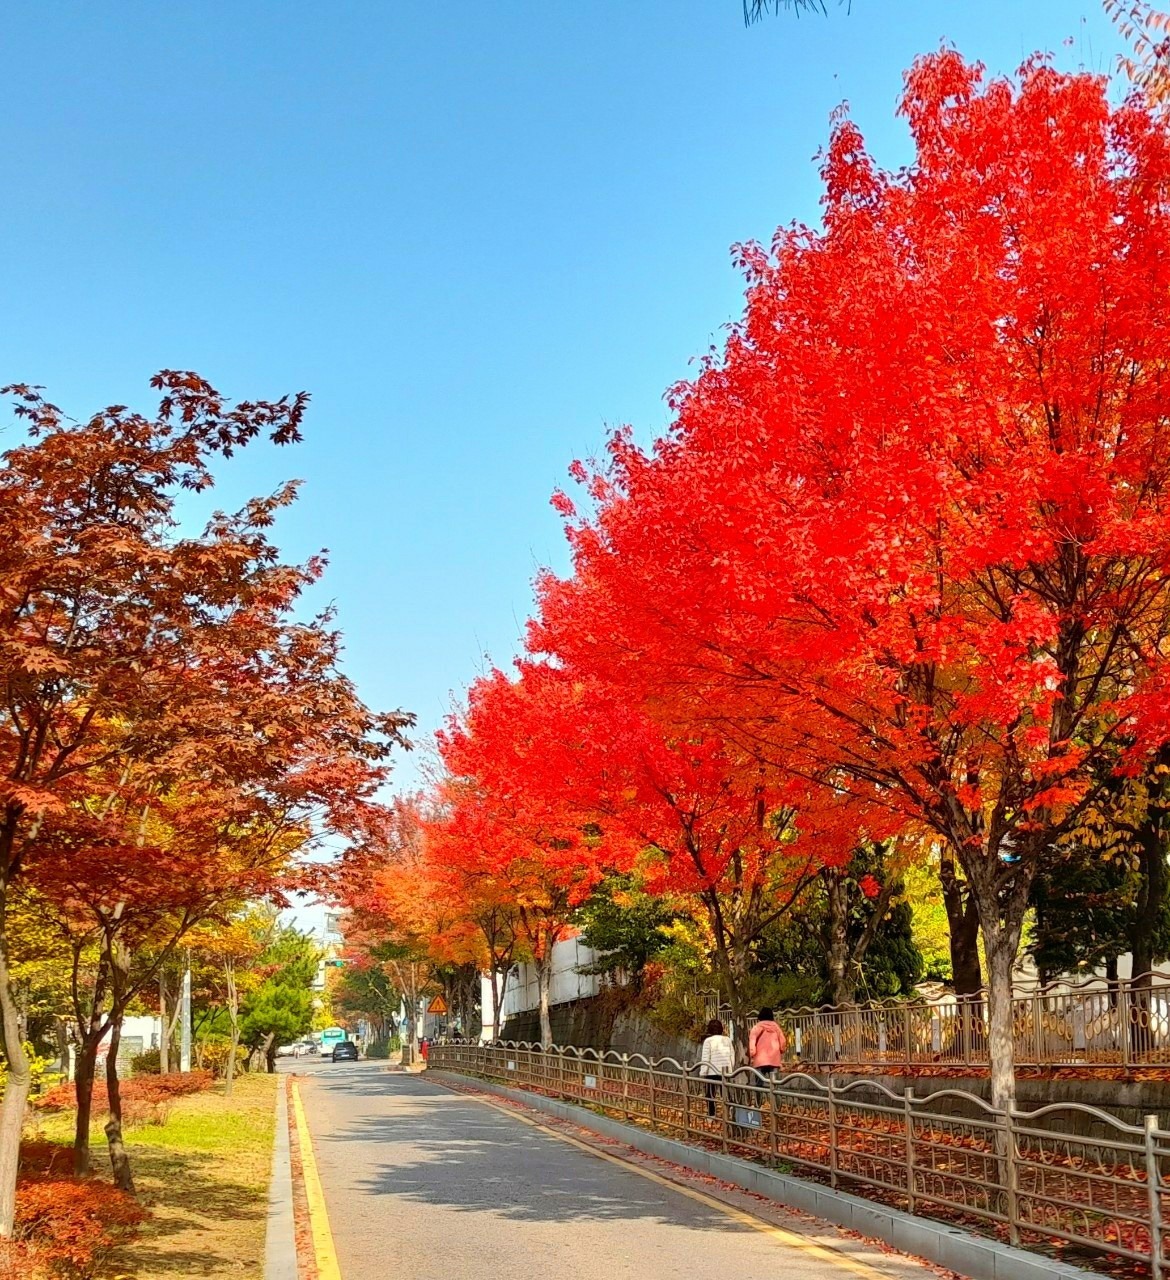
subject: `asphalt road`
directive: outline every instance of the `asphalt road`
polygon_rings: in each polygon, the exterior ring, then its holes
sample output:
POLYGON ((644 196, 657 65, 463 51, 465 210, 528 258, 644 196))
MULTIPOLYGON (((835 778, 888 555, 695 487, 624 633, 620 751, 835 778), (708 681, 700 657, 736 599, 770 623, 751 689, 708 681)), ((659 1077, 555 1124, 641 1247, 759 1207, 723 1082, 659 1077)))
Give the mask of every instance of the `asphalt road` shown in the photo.
MULTIPOLYGON (((505 1113, 415 1075, 389 1073, 382 1063, 315 1063, 305 1060, 284 1067, 297 1070, 343 1280, 396 1276, 408 1280, 510 1279, 552 1276, 559 1280, 656 1280, 668 1277, 727 1280, 779 1275, 785 1280, 857 1280, 859 1268, 804 1252, 674 1188, 587 1152, 505 1113)), ((928 1269, 908 1261, 885 1259, 872 1276, 917 1280, 928 1269)))

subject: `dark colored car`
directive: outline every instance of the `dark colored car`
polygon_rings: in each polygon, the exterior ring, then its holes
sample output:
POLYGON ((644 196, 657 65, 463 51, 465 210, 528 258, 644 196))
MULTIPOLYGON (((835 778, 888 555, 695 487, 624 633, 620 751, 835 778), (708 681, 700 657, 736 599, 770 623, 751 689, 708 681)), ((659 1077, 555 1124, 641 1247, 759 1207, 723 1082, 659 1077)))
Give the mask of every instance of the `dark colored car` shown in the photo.
POLYGON ((332 1061, 335 1062, 345 1060, 357 1061, 359 1056, 358 1050, 356 1045, 353 1041, 347 1040, 338 1042, 333 1048, 332 1053, 332 1061))

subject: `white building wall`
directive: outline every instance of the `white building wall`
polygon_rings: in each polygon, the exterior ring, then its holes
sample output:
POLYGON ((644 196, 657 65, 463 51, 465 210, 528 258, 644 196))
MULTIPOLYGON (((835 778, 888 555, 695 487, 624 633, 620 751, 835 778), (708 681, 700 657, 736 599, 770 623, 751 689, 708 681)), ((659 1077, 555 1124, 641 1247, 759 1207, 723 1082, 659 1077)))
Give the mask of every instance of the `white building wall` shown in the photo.
MULTIPOLYGON (((599 954, 576 937, 556 943, 553 950, 553 969, 550 987, 550 1003, 554 1005, 597 995, 601 989, 598 976, 579 973, 579 969, 590 967, 599 954)), ((536 964, 527 963, 515 966, 509 976, 500 1017, 501 1025, 512 1015, 539 1009, 539 976, 536 964)), ((490 1039, 492 1028, 492 998, 490 977, 484 974, 481 978, 481 1003, 484 1039, 490 1039)))

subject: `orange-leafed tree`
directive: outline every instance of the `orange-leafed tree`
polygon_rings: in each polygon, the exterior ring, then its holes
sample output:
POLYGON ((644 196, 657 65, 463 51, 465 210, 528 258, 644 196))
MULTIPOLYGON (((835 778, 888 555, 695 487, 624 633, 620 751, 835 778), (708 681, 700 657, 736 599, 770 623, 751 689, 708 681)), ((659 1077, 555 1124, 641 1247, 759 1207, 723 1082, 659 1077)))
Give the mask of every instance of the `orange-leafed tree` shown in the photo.
POLYGON ((515 906, 519 940, 538 970, 541 1043, 551 1045, 550 997, 555 945, 571 936, 574 913, 604 876, 612 851, 595 825, 587 821, 548 772, 541 754, 548 720, 558 709, 547 685, 522 674, 515 680, 496 670, 471 686, 463 715, 451 717, 438 736, 440 754, 452 781, 452 856, 505 886, 515 906))
POLYGON ((469 1001, 475 974, 485 961, 479 934, 427 856, 424 837, 426 814, 422 798, 400 797, 370 824, 333 871, 331 893, 348 912, 345 934, 348 960, 364 967, 379 967, 400 991, 407 1016, 407 1039, 412 1051, 417 1047, 419 1006, 425 995, 444 993, 463 1022, 470 1019, 469 1001))
MULTIPOLYGON (((321 575, 321 559, 300 567, 281 564, 266 531, 296 491, 291 485, 233 516, 217 515, 200 537, 179 537, 172 518, 179 493, 209 487, 214 462, 264 433, 281 444, 298 439, 307 397, 231 404, 194 374, 165 372, 153 381, 162 398, 152 417, 116 405, 76 424, 28 387, 10 387, 26 437, 7 451, 0 467, 0 951, 0 1025, 9 1072, 0 1121, 0 1237, 11 1234, 20 1128, 30 1078, 19 1038, 20 1012, 9 980, 3 928, 7 892, 22 878, 60 884, 71 879, 55 860, 80 858, 86 847, 74 834, 124 784, 143 795, 164 796, 192 782, 246 798, 260 794, 277 809, 299 785, 309 782, 341 826, 347 801, 368 804, 382 776, 382 761, 406 720, 369 713, 336 667, 337 639, 327 618, 293 624, 290 612, 304 588, 321 575)), ((137 829, 120 816, 114 847, 137 847, 137 829)))
POLYGON ((514 965, 532 959, 524 945, 520 914, 514 891, 506 872, 492 851, 495 832, 481 794, 473 786, 447 778, 441 785, 432 816, 427 821, 424 834, 427 860, 433 882, 451 905, 452 914, 477 931, 482 969, 487 975, 490 993, 492 1040, 498 1039, 509 978, 514 965))
POLYGON ((560 665, 524 661, 518 685, 526 694, 508 704, 509 733, 525 743, 525 786, 555 797, 576 824, 596 832, 597 864, 606 870, 635 868, 643 888, 661 897, 693 903, 711 941, 711 964, 738 1031, 747 1033, 751 953, 767 929, 789 910, 821 866, 848 859, 855 832, 840 846, 824 828, 817 832, 810 809, 802 823, 795 806, 796 788, 780 785, 779 775, 736 751, 712 729, 694 721, 684 703, 671 702, 673 724, 656 719, 668 703, 652 699, 643 681, 607 682, 581 668, 604 669, 606 645, 595 637, 578 646, 568 635, 585 611, 571 607, 554 617, 554 601, 545 599, 546 613, 530 629, 529 642, 556 654, 560 665))
POLYGON ((770 250, 746 245, 747 312, 721 355, 674 395, 675 427, 651 454, 616 436, 609 468, 592 477, 596 515, 571 527, 578 574, 593 583, 589 627, 629 663, 651 664, 663 688, 686 686, 705 719, 749 755, 846 801, 886 806, 893 824, 934 833, 953 851, 978 908, 988 967, 993 1098, 1002 1107, 1014 1098, 1011 979, 1033 874, 1115 769, 1138 769, 1170 736, 1170 436, 1168 428, 1170 217, 1161 194, 1170 176, 1170 142, 1159 118, 1137 98, 1113 107, 1101 77, 1062 74, 1036 58, 1012 81, 984 82, 982 70, 949 51, 920 60, 908 76, 902 107, 916 146, 915 164, 894 174, 878 169, 849 119, 838 119, 824 165, 824 228, 781 230, 770 250))

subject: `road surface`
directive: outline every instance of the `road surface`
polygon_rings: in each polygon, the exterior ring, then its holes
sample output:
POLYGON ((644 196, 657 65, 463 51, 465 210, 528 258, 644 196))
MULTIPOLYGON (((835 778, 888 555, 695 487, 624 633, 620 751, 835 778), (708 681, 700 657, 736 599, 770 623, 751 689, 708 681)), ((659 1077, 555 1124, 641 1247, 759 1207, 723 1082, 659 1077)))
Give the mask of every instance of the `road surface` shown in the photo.
MULTIPOLYGON (((390 1073, 382 1063, 311 1063, 301 1060, 283 1067, 296 1072, 343 1280, 401 1276, 402 1280, 460 1280, 465 1277, 579 1280, 655 1280, 673 1278, 740 1280, 769 1275, 788 1280, 927 1280, 927 1267, 872 1251, 864 1255, 829 1255, 800 1247, 782 1233, 762 1231, 715 1203, 705 1203, 623 1164, 593 1154, 496 1107, 450 1091, 423 1076, 390 1073)), ((833 1230, 792 1217, 784 1224, 791 1230, 827 1235, 833 1230)))

